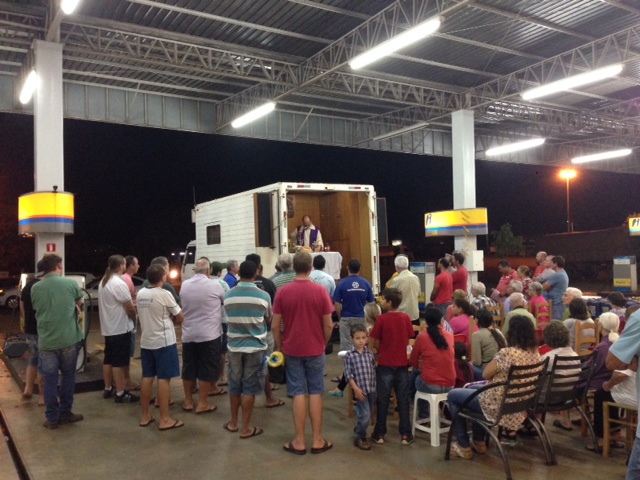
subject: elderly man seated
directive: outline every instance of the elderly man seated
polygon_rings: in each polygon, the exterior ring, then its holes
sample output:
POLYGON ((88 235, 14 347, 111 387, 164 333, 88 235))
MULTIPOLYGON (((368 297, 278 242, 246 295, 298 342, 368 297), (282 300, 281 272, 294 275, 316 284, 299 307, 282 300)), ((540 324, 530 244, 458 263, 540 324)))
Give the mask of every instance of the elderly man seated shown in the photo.
POLYGON ((511 307, 512 307, 510 313, 506 315, 504 323, 502 328, 502 332, 506 338, 509 328, 509 323, 511 319, 517 316, 523 316, 531 320, 536 330, 537 326, 537 322, 535 318, 531 313, 526 310, 525 305, 526 302, 522 293, 518 292, 514 292, 508 297, 511 307))
POLYGON ((486 295, 486 288, 483 282, 474 282, 471 287, 471 294, 469 298, 469 302, 477 309, 485 308, 488 306, 493 306, 497 303, 487 296, 486 295))
MULTIPOLYGON (((511 280, 508 287, 506 292, 508 296, 507 297, 504 303, 504 313, 505 317, 514 307, 511 304, 509 296, 514 293, 523 293, 523 283, 518 280, 511 280)), ((525 305, 527 304, 526 299, 524 299, 525 305)))

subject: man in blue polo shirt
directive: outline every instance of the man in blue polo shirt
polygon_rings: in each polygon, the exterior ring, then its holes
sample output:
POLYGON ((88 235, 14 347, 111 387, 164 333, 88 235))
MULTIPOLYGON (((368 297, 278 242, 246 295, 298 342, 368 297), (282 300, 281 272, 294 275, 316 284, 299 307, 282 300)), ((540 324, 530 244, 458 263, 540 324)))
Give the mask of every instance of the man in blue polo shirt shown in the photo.
POLYGON ((351 328, 356 324, 365 323, 364 305, 368 302, 372 302, 374 299, 372 288, 369 282, 359 275, 361 266, 360 260, 355 259, 350 259, 348 266, 349 276, 341 280, 336 288, 333 297, 336 312, 340 320, 340 350, 348 350, 353 346, 351 336, 351 328))
MULTIPOLYGON (((640 398, 640 379, 637 367, 640 354, 640 310, 636 310, 628 319, 623 332, 620 337, 611 347, 607 355, 606 361, 606 365, 609 370, 622 370, 635 367, 636 371, 636 389, 639 400, 640 398)), ((637 480, 640 476, 640 425, 636 432, 636 436, 631 455, 628 461, 628 467, 626 480, 637 480)))

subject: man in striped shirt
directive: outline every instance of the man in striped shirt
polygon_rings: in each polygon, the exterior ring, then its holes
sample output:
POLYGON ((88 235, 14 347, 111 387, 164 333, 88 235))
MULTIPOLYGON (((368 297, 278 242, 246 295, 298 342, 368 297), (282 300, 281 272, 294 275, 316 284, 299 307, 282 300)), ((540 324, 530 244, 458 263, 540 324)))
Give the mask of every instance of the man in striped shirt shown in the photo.
POLYGON ((254 284, 258 266, 249 260, 240 265, 240 280, 235 287, 225 294, 224 305, 228 320, 228 358, 229 364, 228 383, 231 411, 231 420, 223 427, 230 432, 240 432, 240 438, 244 439, 263 434, 262 428, 249 426, 256 396, 264 391, 266 368, 264 359, 267 346, 267 323, 271 322, 272 313, 270 296, 254 284), (238 424, 238 414, 242 406, 242 425, 238 424))

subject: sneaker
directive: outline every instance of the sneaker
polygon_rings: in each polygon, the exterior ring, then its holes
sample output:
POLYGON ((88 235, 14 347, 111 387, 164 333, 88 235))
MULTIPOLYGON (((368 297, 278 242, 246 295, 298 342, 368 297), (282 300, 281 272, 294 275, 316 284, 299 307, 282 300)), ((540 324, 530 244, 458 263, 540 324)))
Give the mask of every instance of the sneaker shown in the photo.
POLYGON ((457 457, 469 460, 473 458, 473 452, 470 448, 468 449, 463 450, 457 443, 453 443, 451 446, 450 451, 450 456, 453 457, 457 457))
POLYGON ((480 454, 486 454, 487 452, 487 447, 486 443, 482 442, 477 442, 473 440, 470 445, 473 450, 477 453, 480 454))
POLYGON ((328 395, 334 397, 343 397, 344 393, 338 389, 335 389, 328 392, 328 395))
POLYGON ((374 435, 371 436, 371 439, 374 443, 379 444, 384 444, 384 437, 382 436, 378 436, 374 434, 374 435))
POLYGON ((402 439, 401 444, 405 446, 412 445, 410 444, 414 443, 414 437, 412 436, 402 436, 402 439))
POLYGON ((366 438, 359 438, 354 441, 355 446, 362 450, 371 450, 371 446, 367 442, 366 438))
POLYGON ((52 423, 47 420, 45 420, 45 421, 43 424, 44 427, 48 429, 57 429, 59 425, 58 423, 52 423))
POLYGON ((84 415, 80 414, 69 413, 69 414, 60 417, 59 422, 60 425, 66 424, 73 423, 83 420, 83 416, 84 415))
POLYGON ((127 391, 126 391, 121 395, 115 395, 114 398, 115 403, 135 403, 139 402, 140 398, 139 396, 134 395, 127 391))
POLYGON ((104 399, 108 399, 112 397, 115 393, 115 391, 114 387, 109 388, 111 389, 104 389, 103 393, 103 397, 104 399))

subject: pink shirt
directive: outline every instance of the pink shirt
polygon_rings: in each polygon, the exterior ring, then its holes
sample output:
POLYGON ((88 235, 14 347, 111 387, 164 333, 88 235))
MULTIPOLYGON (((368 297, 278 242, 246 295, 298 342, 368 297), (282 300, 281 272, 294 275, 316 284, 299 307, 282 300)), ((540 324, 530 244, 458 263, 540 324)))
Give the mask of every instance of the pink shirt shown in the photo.
POLYGON ((131 295, 133 305, 135 306, 136 305, 137 293, 135 290, 132 280, 131 276, 129 274, 125 273, 121 275, 122 280, 125 282, 128 288, 131 295))
MULTIPOLYGON (((469 326, 470 318, 467 314, 463 314, 458 316, 451 319, 449 323, 453 331, 453 335, 464 335, 468 338, 465 343, 468 349, 470 344, 469 331, 469 326)), ((473 333, 479 330, 478 326, 474 325, 473 333)))
POLYGON ((536 316, 536 314, 541 312, 544 313, 548 312, 548 308, 547 306, 543 306, 539 307, 538 305, 547 303, 546 299, 541 295, 535 297, 530 300, 531 309, 531 313, 535 316, 536 316))
POLYGON ((282 320, 284 324, 284 330, 282 338, 282 351, 287 355, 301 357, 307 357, 324 355, 326 343, 324 335, 323 315, 330 315, 333 311, 333 305, 328 293, 324 287, 309 280, 294 279, 294 281, 281 287, 277 291, 273 307, 273 313, 282 315, 282 320))

